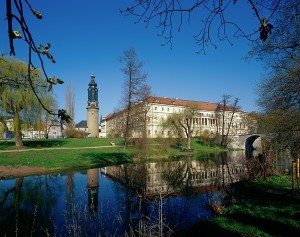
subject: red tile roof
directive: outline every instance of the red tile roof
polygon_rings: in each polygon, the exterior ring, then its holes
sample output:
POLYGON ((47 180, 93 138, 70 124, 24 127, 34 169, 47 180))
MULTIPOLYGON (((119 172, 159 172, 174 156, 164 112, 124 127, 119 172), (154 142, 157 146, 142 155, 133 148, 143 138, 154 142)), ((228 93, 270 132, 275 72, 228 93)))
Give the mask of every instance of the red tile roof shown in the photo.
MULTIPOLYGON (((223 106, 218 103, 204 102, 199 101, 183 100, 175 98, 176 99, 172 98, 160 97, 151 96, 145 99, 149 104, 150 103, 154 103, 166 105, 170 105, 183 106, 187 107, 188 106, 196 108, 200 110, 209 111, 216 111, 216 110, 221 108, 223 106)), ((117 115, 123 113, 124 109, 114 113, 112 113, 108 115, 104 118, 104 120, 108 120, 117 115)), ((233 107, 227 106, 226 110, 233 110, 233 107)), ((237 111, 241 111, 238 108, 237 111)))
POLYGON ((218 108, 218 104, 216 103, 204 102, 187 100, 183 100, 175 98, 155 97, 151 96, 146 99, 149 103, 155 103, 168 105, 187 106, 192 106, 200 110, 213 111, 214 111, 218 108))

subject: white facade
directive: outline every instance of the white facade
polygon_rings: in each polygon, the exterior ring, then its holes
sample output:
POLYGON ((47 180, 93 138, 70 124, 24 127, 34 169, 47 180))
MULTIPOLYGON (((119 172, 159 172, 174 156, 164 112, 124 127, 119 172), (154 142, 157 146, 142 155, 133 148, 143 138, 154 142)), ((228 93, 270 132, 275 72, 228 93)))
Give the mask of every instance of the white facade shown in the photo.
MULTIPOLYGON (((248 132, 246 124, 243 121, 243 117, 246 113, 239 110, 234 112, 232 117, 233 112, 232 108, 228 107, 224 110, 220 109, 220 105, 216 103, 192 101, 158 97, 149 97, 144 101, 137 104, 135 106, 141 108, 141 103, 143 107, 143 111, 137 110, 133 112, 131 124, 131 137, 137 138, 142 137, 143 132, 146 132, 148 138, 166 137, 170 137, 171 131, 164 129, 161 125, 163 121, 167 119, 167 117, 174 113, 181 113, 190 106, 196 107, 196 113, 192 120, 193 136, 199 136, 205 133, 209 136, 211 136, 217 133, 220 134, 224 133, 228 131, 228 127, 231 120, 231 128, 229 131, 229 135, 237 135, 244 134, 248 132), (141 125, 136 118, 140 114, 144 114, 146 121, 146 127, 141 125), (224 124, 224 129, 222 131, 222 125, 224 124), (224 123, 223 122, 223 116, 224 118, 224 123)), ((126 109, 117 113, 111 114, 104 118, 101 130, 105 131, 106 136, 122 136, 126 115, 126 109)))

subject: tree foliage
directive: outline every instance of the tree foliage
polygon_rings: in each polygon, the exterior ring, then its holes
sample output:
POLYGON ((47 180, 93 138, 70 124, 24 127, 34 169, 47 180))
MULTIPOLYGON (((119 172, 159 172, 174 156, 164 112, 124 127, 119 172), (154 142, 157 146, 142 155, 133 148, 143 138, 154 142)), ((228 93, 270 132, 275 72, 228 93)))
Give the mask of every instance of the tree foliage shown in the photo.
POLYGON ((279 13, 274 17, 275 23, 278 27, 274 29, 273 33, 264 44, 258 43, 254 45, 249 55, 258 58, 264 62, 268 72, 258 85, 257 92, 259 97, 258 101, 258 105, 260 109, 261 117, 259 121, 259 126, 262 131, 270 135, 271 140, 274 147, 287 148, 291 150, 294 157, 300 154, 299 134, 300 122, 300 0, 285 0, 279 7, 279 13))
POLYGON ((16 146, 22 146, 22 135, 21 133, 22 129, 37 123, 41 123, 45 115, 42 112, 42 107, 36 98, 36 95, 38 95, 42 103, 52 108, 55 103, 54 98, 47 91, 47 86, 42 79, 40 70, 35 69, 31 69, 32 77, 29 82, 27 71, 28 71, 27 64, 21 61, 14 60, 13 58, 3 57, 0 61, 0 94, 1 98, 0 105, 0 113, 5 117, 13 117, 13 132, 15 136, 16 146), (33 86, 35 90, 31 90, 33 86))
MULTIPOLYGON (((37 58, 38 62, 44 77, 45 77, 45 86, 47 85, 49 93, 52 90, 53 86, 58 84, 62 84, 65 82, 61 79, 53 76, 52 77, 48 76, 44 64, 44 57, 48 58, 52 63, 56 62, 54 57, 51 53, 51 43, 38 43, 33 35, 32 35, 30 27, 27 22, 28 16, 32 15, 36 17, 37 20, 42 20, 43 16, 41 12, 33 7, 29 0, 6 0, 6 16, 8 37, 9 41, 10 55, 16 56, 15 46, 15 40, 23 41, 28 48, 28 67, 26 80, 24 82, 26 85, 28 82, 34 94, 45 111, 46 111, 50 114, 57 115, 61 118, 66 118, 70 117, 63 108, 60 113, 56 113, 47 107, 38 96, 39 92, 35 92, 35 87, 32 82, 31 68, 35 68, 37 67, 33 62, 33 53, 37 58)), ((2 78, 2 82, 3 84, 7 79, 9 84, 9 78, 2 78)))

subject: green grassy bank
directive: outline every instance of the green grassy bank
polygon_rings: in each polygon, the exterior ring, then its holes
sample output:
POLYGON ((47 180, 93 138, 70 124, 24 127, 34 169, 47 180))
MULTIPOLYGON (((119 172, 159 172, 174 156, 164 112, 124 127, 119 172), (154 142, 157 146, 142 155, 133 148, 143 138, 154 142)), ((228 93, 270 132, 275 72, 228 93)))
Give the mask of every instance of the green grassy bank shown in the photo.
POLYGON ((234 192, 229 196, 230 200, 220 214, 213 216, 210 221, 197 223, 190 229, 181 231, 177 236, 200 236, 200 233, 205 233, 211 236, 259 236, 263 237, 280 236, 293 237, 300 236, 300 191, 298 185, 298 190, 292 191, 291 176, 271 176, 266 180, 260 179, 247 181, 240 184, 234 192))
MULTIPOLYGON (((127 149, 123 149, 123 139, 119 138, 86 138, 73 138, 67 139, 46 139, 24 140, 24 147, 16 148, 13 140, 0 140, 0 165, 9 166, 18 166, 41 167, 51 169, 56 169, 61 168, 66 169, 82 167, 91 167, 132 162, 133 160, 143 161, 147 159, 166 159, 171 156, 178 156, 186 154, 178 149, 172 142, 166 139, 162 140, 153 139, 149 141, 146 149, 142 149, 138 144, 131 142, 131 146, 127 149), (110 141, 115 142, 116 146, 111 146, 110 141)), ((194 151, 188 154, 206 154, 221 149, 211 146, 206 146, 198 142, 195 138, 192 144, 194 151)))

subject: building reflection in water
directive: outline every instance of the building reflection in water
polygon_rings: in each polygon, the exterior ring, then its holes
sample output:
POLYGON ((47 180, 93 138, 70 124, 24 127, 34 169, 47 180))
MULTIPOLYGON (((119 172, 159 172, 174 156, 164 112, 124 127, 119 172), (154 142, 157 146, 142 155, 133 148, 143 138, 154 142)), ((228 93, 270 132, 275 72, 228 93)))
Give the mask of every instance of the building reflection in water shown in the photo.
POLYGON ((88 197, 88 204, 91 215, 91 216, 94 220, 98 207, 98 198, 99 180, 99 168, 94 168, 96 169, 91 169, 87 170, 87 179, 88 197))
POLYGON ((193 160, 189 157, 185 157, 180 160, 165 162, 158 162, 138 164, 126 164, 119 166, 105 167, 100 170, 103 174, 120 182, 139 192, 139 193, 148 197, 154 197, 163 194, 170 195, 174 194, 179 195, 183 191, 188 189, 198 193, 212 191, 218 187, 223 187, 226 185, 239 181, 247 176, 247 171, 246 160, 243 152, 238 152, 228 155, 228 153, 208 159, 193 160))

